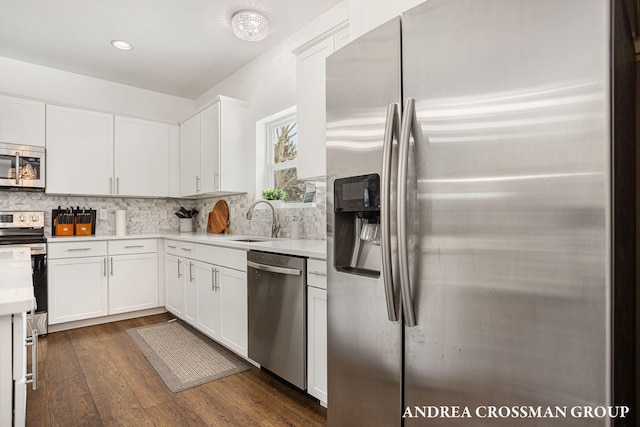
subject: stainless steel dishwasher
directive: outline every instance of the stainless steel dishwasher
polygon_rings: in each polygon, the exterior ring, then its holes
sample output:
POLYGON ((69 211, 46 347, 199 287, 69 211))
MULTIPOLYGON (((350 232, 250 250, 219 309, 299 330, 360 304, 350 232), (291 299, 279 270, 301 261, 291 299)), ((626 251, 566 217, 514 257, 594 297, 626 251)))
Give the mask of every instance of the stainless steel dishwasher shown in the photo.
POLYGON ((303 390, 306 390, 306 258, 254 251, 249 251, 247 255, 248 279, 248 356, 263 367, 303 390))

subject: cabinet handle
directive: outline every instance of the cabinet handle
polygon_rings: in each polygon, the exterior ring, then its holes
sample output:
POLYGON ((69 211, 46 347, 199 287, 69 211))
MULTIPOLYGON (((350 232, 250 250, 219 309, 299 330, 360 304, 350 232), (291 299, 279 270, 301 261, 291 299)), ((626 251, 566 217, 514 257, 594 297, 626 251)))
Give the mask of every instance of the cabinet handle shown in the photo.
POLYGON ((176 246, 167 245, 167 247, 172 249, 176 249, 176 246))
POLYGON ((20 176, 19 172, 20 166, 20 152, 17 151, 15 155, 16 159, 15 162, 15 179, 16 185, 19 185, 20 183, 20 176))
POLYGON ((190 252, 191 250, 192 249, 188 248, 181 247, 180 249, 184 251, 186 251, 190 252))
POLYGON ((113 194, 113 177, 110 177, 109 180, 109 194, 113 194))
POLYGON ((111 276, 115 275, 114 274, 113 261, 113 257, 111 257, 110 260, 111 276))
POLYGON ((37 329, 33 329, 31 337, 27 338, 26 337, 25 346, 31 346, 32 366, 32 373, 27 373, 25 377, 30 378, 24 382, 32 384, 32 390, 36 390, 38 385, 38 333, 37 329))
POLYGON ((212 291, 215 291, 215 270, 212 266, 211 271, 212 275, 211 280, 212 278, 211 287, 212 291))
POLYGON ((324 272, 316 271, 308 271, 308 274, 311 275, 322 276, 326 277, 328 275, 324 272))
POLYGON ((119 194, 119 177, 117 177, 116 180, 116 192, 114 193, 119 194))
POLYGON ((193 263, 191 262, 189 262, 189 281, 191 282, 193 281, 192 270, 193 263))
POLYGON ((90 248, 69 248, 66 250, 72 252, 77 251, 87 251, 92 249, 90 248))
POLYGON ((128 245, 124 246, 125 249, 138 248, 144 248, 144 245, 128 245))
POLYGON ((107 259, 106 256, 103 260, 104 264, 104 275, 106 278, 107 274, 107 259))
POLYGON ((181 261, 179 258, 177 261, 177 277, 180 278, 183 276, 180 273, 180 267, 181 261))
POLYGON ((216 173, 214 173, 214 189, 219 190, 220 188, 220 182, 219 175, 216 171, 216 173))
POLYGON ((199 187, 200 177, 196 176, 196 192, 199 192, 200 191, 199 187))
POLYGON ((220 288, 219 283, 219 271, 216 267, 215 272, 216 281, 215 279, 216 285, 216 290, 217 292, 220 288))

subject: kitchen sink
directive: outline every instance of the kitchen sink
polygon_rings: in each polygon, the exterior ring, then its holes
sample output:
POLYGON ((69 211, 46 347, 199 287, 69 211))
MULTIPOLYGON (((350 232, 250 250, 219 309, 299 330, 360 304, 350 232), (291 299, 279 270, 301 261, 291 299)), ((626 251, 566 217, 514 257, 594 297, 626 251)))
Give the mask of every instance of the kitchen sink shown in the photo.
POLYGON ((249 243, 254 242, 261 242, 275 240, 271 238, 261 237, 247 237, 249 238, 245 238, 231 239, 229 240, 236 242, 245 242, 249 243))

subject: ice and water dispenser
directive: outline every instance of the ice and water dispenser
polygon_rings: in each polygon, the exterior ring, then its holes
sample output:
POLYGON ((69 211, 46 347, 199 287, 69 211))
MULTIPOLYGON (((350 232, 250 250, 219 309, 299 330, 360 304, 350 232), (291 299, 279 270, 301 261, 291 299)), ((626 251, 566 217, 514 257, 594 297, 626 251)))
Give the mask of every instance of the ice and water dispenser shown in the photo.
POLYGON ((379 278, 381 267, 380 238, 380 176, 376 174, 365 175, 343 178, 334 180, 334 213, 335 217, 334 236, 334 262, 336 270, 347 273, 379 278))

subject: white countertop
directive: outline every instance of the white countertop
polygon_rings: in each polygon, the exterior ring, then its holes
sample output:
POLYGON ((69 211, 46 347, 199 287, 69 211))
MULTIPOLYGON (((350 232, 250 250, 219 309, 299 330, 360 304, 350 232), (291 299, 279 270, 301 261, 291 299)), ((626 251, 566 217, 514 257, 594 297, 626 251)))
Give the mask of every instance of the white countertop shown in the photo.
POLYGON ((0 316, 3 316, 30 311, 34 308, 35 300, 32 280, 31 257, 29 248, 0 248, 0 316))
POLYGON ((151 238, 160 238, 212 245, 244 250, 256 250, 326 260, 326 240, 292 239, 271 239, 267 237, 250 236, 229 234, 177 233, 159 233, 157 234, 129 235, 122 236, 108 235, 84 236, 56 237, 49 237, 47 241, 51 243, 60 242, 73 242, 91 240, 97 241, 146 239, 151 238), (264 241, 250 242, 234 241, 238 239, 247 239, 245 238, 268 239, 264 241))

